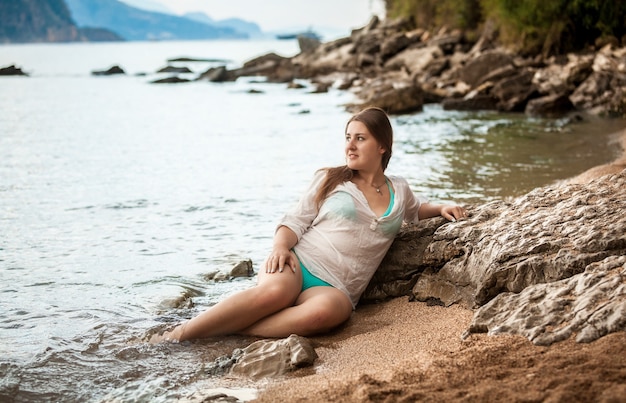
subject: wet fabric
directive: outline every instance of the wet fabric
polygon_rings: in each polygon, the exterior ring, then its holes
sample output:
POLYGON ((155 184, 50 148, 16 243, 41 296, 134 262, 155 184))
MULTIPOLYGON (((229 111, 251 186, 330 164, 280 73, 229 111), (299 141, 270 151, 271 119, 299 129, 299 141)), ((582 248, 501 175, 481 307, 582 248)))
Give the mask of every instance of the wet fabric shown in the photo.
POLYGON ((394 192, 394 201, 387 215, 379 217, 370 208, 365 197, 353 182, 343 182, 331 192, 318 210, 315 201, 315 195, 325 176, 325 171, 318 171, 297 205, 281 219, 278 226, 287 226, 298 236, 298 242, 293 249, 302 263, 312 275, 330 284, 348 295, 354 307, 389 248, 404 222, 412 223, 418 221, 418 209, 425 200, 414 194, 404 178, 393 176, 387 177, 394 192))

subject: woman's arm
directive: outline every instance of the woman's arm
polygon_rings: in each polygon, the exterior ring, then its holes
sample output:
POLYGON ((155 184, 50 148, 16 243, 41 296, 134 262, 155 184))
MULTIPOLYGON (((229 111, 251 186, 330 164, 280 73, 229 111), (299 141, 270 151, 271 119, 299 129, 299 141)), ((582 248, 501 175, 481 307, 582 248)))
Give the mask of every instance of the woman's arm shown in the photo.
POLYGON ((272 252, 265 261, 265 271, 268 273, 274 273, 277 269, 279 272, 283 272, 285 266, 289 266, 294 273, 296 270, 296 266, 298 263, 294 257, 294 255, 290 250, 297 244, 298 240, 296 233, 286 226, 282 225, 277 230, 274 237, 273 248, 272 252))
POLYGON ((459 206, 444 205, 440 204, 422 203, 419 208, 418 213, 418 217, 420 220, 434 217, 441 216, 445 218, 450 221, 455 221, 467 217, 467 213, 465 209, 459 206))

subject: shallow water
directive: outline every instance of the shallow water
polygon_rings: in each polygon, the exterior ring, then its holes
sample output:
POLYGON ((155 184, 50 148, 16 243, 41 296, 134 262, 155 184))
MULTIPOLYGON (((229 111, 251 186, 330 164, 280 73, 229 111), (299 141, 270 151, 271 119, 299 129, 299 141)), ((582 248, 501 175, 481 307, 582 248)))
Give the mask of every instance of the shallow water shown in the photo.
MULTIPOLYGON (((171 401, 217 385, 248 386, 243 380, 216 380, 204 372, 204 364, 251 341, 244 338, 225 338, 190 344, 153 346, 143 342, 151 333, 191 316, 233 292, 253 284, 254 278, 215 283, 205 278, 214 271, 225 272, 241 260, 250 258, 256 271, 269 248, 276 221, 296 200, 318 167, 342 164, 343 128, 349 116, 341 105, 353 100, 349 93, 332 90, 327 94, 309 94, 309 89, 287 90, 285 85, 267 84, 252 78, 221 84, 198 82, 175 85, 149 85, 169 59, 182 56, 230 60, 229 67, 271 51, 288 56, 296 53, 296 43, 275 41, 191 42, 35 45, 0 46, 0 67, 15 63, 30 73, 30 77, 0 77, 0 279, 0 401, 171 401), (92 77, 90 71, 105 69, 117 63, 129 73, 125 76, 92 77)), ((533 188, 574 175, 617 156, 608 135, 626 127, 623 121, 585 118, 581 121, 532 119, 517 115, 442 111, 437 105, 427 105, 422 113, 392 117, 395 133, 394 155, 387 172, 406 176, 414 189, 435 201, 476 203, 523 194, 533 188)), ((189 63, 196 74, 212 63, 189 63)))

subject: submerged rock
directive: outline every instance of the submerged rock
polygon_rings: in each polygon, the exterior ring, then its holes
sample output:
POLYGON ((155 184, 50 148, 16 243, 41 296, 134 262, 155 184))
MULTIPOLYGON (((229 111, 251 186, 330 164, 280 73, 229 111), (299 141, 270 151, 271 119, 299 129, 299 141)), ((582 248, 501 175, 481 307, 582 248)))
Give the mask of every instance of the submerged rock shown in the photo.
POLYGON ((126 74, 124 70, 120 67, 116 65, 115 65, 106 70, 102 70, 92 71, 92 75, 99 76, 104 76, 115 75, 126 74))
POLYGON ((162 68, 157 71, 157 73, 178 73, 176 74, 183 73, 192 73, 192 71, 187 67, 178 67, 169 65, 167 66, 162 68))
POLYGON ((184 79, 177 76, 172 76, 168 77, 151 81, 151 83, 156 84, 171 84, 186 83, 191 81, 188 79, 184 79))
POLYGON ((0 68, 0 76, 4 76, 17 75, 25 76, 29 75, 27 74, 20 68, 15 66, 16 65, 13 65, 9 66, 0 68))

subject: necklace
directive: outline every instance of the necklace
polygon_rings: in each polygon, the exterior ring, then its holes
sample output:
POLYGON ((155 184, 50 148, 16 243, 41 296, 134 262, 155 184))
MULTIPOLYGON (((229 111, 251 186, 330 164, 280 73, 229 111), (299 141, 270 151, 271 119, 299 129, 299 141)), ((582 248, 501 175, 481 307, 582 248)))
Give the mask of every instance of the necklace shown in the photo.
POLYGON ((380 189, 386 182, 386 179, 384 183, 383 181, 383 184, 377 186, 373 184, 370 184, 370 186, 372 186, 380 196, 383 196, 383 194, 380 189))

